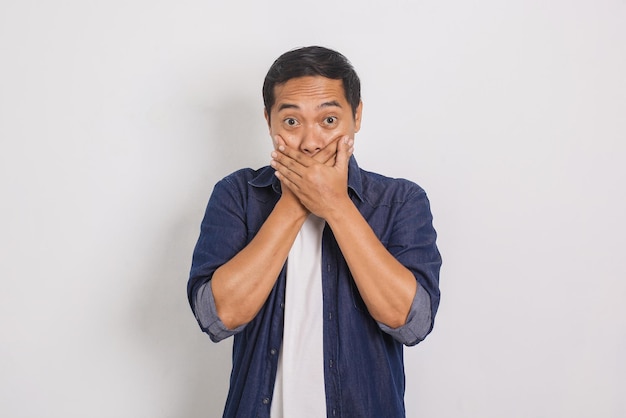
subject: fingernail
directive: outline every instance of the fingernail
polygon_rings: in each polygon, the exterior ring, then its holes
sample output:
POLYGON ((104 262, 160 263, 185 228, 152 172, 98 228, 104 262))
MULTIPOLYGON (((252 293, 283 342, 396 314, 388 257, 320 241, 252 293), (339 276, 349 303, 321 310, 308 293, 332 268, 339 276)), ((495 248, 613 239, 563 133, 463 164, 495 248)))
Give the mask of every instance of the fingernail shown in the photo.
POLYGON ((272 158, 276 158, 278 154, 274 151, 272 151, 271 156, 272 158))
POLYGON ((281 151, 284 151, 285 149, 285 147, 281 145, 281 147, 280 145, 278 149, 281 151))

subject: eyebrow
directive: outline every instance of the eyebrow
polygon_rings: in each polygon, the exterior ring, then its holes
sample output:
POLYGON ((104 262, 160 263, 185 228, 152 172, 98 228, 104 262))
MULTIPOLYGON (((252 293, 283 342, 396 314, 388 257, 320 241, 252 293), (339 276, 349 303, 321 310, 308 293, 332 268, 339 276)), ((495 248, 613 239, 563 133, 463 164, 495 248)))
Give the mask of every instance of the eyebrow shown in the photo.
POLYGON ((341 108, 342 107, 338 101, 331 101, 329 102, 325 102, 321 104, 318 108, 333 107, 337 107, 341 108))
MULTIPOLYGON (((337 107, 342 108, 341 104, 337 101, 333 100, 334 101, 325 102, 319 105, 318 109, 330 107, 337 107)), ((301 108, 298 105, 289 103, 284 103, 279 105, 278 110, 279 111, 281 111, 285 109, 295 109, 297 110, 301 108)))

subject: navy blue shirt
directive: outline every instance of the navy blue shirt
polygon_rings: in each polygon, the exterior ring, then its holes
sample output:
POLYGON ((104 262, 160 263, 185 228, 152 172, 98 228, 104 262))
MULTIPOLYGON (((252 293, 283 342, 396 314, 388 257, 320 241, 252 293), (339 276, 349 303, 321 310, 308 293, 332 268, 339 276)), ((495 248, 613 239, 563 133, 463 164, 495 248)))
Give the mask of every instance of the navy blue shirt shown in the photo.
MULTIPOLYGON (((324 324, 323 337, 324 371, 327 411, 328 417, 405 417, 404 399, 405 381, 403 358, 403 345, 416 345, 431 331, 439 303, 439 273, 441 262, 428 199, 423 189, 408 180, 389 178, 360 169, 353 156, 349 163, 348 189, 350 198, 388 251, 413 273, 418 283, 418 289, 405 326, 393 329, 374 320, 368 312, 330 228, 326 224, 322 240, 322 277, 324 324)), ((188 288, 189 301, 200 326, 215 342, 234 335, 230 388, 223 417, 269 417, 271 402, 283 332, 286 267, 282 270, 266 302, 253 320, 233 330, 227 328, 217 316, 210 283, 214 271, 233 257, 251 241, 271 212, 280 197, 280 184, 270 166, 258 170, 244 169, 233 173, 217 183, 209 201, 201 227, 201 233, 194 252, 188 288)))

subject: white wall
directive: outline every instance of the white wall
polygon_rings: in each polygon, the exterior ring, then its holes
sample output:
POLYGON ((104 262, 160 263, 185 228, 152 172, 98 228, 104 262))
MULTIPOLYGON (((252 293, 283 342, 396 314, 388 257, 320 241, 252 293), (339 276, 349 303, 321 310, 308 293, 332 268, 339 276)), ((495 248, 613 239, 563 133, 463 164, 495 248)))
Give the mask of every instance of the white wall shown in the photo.
POLYGON ((129 0, 44 2, 5 0, 0 3, 0 281, 0 417, 219 417, 227 390, 230 342, 214 345, 198 329, 185 299, 186 278, 204 207, 215 182, 237 167, 265 165, 269 160, 270 142, 262 117, 261 82, 268 67, 279 54, 296 46, 320 44, 339 49, 351 59, 362 77, 365 107, 363 129, 357 138, 356 155, 362 167, 412 179, 429 191, 444 260, 441 282, 443 296, 435 331, 422 345, 406 350, 408 416, 433 418, 626 417, 626 308, 626 221, 626 167, 626 2, 615 1, 407 1, 234 2, 129 0))

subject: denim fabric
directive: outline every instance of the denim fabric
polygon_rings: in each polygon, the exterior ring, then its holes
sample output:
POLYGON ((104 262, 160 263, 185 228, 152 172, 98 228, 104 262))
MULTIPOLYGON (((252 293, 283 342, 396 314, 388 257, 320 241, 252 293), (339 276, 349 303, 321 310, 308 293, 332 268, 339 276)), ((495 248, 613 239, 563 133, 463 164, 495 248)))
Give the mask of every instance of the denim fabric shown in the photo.
MULTIPOLYGON (((402 179, 392 179, 360 169, 353 156, 350 161, 348 183, 350 197, 382 243, 403 265, 413 272, 418 283, 418 290, 407 323, 400 328, 392 329, 375 321, 368 312, 330 228, 325 226, 322 241, 322 271, 324 324, 324 370, 328 417, 405 417, 404 400, 405 381, 403 359, 403 345, 416 345, 431 331, 439 303, 439 271, 441 264, 429 203, 425 191, 412 182, 402 179)), ((189 302, 201 328, 215 341, 234 335, 230 388, 223 417, 269 417, 271 401, 283 331, 283 313, 286 277, 284 267, 263 308, 252 321, 234 330, 228 330, 217 317, 209 282, 214 271, 245 247, 254 237, 280 197, 280 185, 271 166, 259 170, 243 169, 228 176, 216 185, 208 204, 193 258, 188 288, 189 302)))

